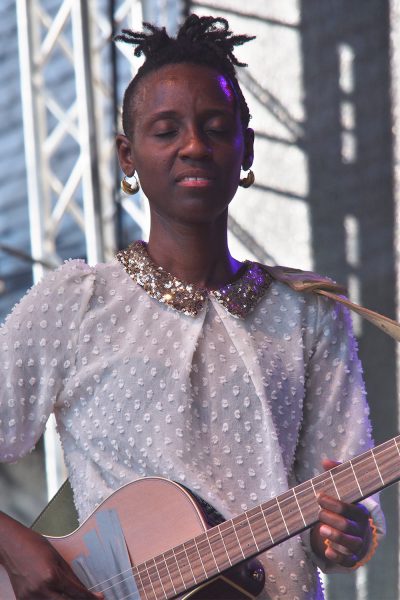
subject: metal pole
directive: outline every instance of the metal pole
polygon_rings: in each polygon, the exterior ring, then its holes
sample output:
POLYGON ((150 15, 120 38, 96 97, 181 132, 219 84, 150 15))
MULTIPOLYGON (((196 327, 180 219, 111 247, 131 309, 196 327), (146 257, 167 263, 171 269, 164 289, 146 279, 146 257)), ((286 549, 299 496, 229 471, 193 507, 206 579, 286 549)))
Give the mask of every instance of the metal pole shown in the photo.
POLYGON ((104 249, 102 223, 102 213, 101 190, 99 169, 100 163, 98 153, 96 129, 96 115, 93 88, 90 7, 94 4, 85 0, 80 0, 72 4, 73 43, 75 76, 82 162, 82 178, 87 258, 89 265, 104 261, 104 249))

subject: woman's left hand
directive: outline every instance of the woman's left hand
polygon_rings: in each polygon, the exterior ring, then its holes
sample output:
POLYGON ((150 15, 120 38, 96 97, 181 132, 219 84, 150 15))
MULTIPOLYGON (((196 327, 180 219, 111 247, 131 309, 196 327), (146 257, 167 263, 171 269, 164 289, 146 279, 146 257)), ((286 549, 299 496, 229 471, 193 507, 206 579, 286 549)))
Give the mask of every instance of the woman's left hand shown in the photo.
MULTIPOLYGON (((339 565, 346 567, 352 567, 362 560, 368 551, 372 537, 371 527, 369 521, 370 514, 362 504, 351 504, 343 502, 323 493, 318 496, 318 501, 321 507, 319 515, 319 522, 311 529, 311 545, 314 552, 331 566, 339 565)), ((339 463, 329 460, 323 460, 325 471, 335 467, 339 463)))

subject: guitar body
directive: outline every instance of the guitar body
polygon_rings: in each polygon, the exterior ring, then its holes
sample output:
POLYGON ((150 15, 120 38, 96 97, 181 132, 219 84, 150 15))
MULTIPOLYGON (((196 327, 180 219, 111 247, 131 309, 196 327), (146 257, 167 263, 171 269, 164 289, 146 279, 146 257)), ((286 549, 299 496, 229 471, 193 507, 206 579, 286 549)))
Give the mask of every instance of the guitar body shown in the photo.
MULTIPOLYGON (((148 477, 128 484, 114 493, 94 511, 92 515, 74 532, 62 537, 48 537, 49 541, 70 565, 78 558, 90 554, 87 541, 89 536, 98 529, 99 516, 106 513, 116 515, 121 526, 128 551, 131 565, 139 565, 206 531, 210 526, 202 510, 190 493, 176 483, 160 478, 148 477)), ((257 560, 253 559, 237 566, 183 594, 175 597, 181 600, 253 600, 262 590, 264 583, 264 577, 261 565, 257 560)), ((2 600, 16 600, 6 572, 0 565, 0 596, 2 600)), ((158 593, 143 593, 138 585, 139 591, 138 600, 158 600, 158 593)), ((159 598, 167 598, 166 594, 159 598)), ((101 587, 95 589, 101 591, 101 587)))

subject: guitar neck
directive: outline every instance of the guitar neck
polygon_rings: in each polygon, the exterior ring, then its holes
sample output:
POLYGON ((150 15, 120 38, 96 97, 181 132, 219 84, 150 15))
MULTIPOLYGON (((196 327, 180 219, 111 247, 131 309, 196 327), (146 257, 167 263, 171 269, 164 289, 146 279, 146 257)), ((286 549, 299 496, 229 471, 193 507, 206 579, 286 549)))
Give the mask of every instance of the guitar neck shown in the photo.
POLYGON ((264 503, 195 537, 163 554, 136 566, 134 570, 144 589, 152 583, 148 573, 156 572, 163 588, 170 589, 172 583, 175 593, 171 595, 165 594, 165 599, 176 597, 192 587, 198 585, 225 570, 270 548, 310 527, 317 522, 320 507, 317 501, 318 494, 323 492, 347 502, 356 502, 365 498, 400 479, 400 435, 354 458, 291 489, 275 498, 264 503))

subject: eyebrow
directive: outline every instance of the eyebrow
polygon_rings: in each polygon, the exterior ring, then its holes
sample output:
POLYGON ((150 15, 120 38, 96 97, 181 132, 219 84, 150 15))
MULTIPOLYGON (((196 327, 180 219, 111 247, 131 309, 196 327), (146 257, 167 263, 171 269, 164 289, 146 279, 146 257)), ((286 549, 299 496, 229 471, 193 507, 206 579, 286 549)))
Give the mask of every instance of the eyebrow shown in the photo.
MULTIPOLYGON (((155 113, 149 117, 150 124, 163 119, 173 119, 180 118, 180 112, 173 110, 163 110, 155 113)), ((216 116, 234 116, 234 110, 230 111, 230 110, 214 108, 210 108, 205 110, 202 114, 204 117, 209 118, 216 116)))

